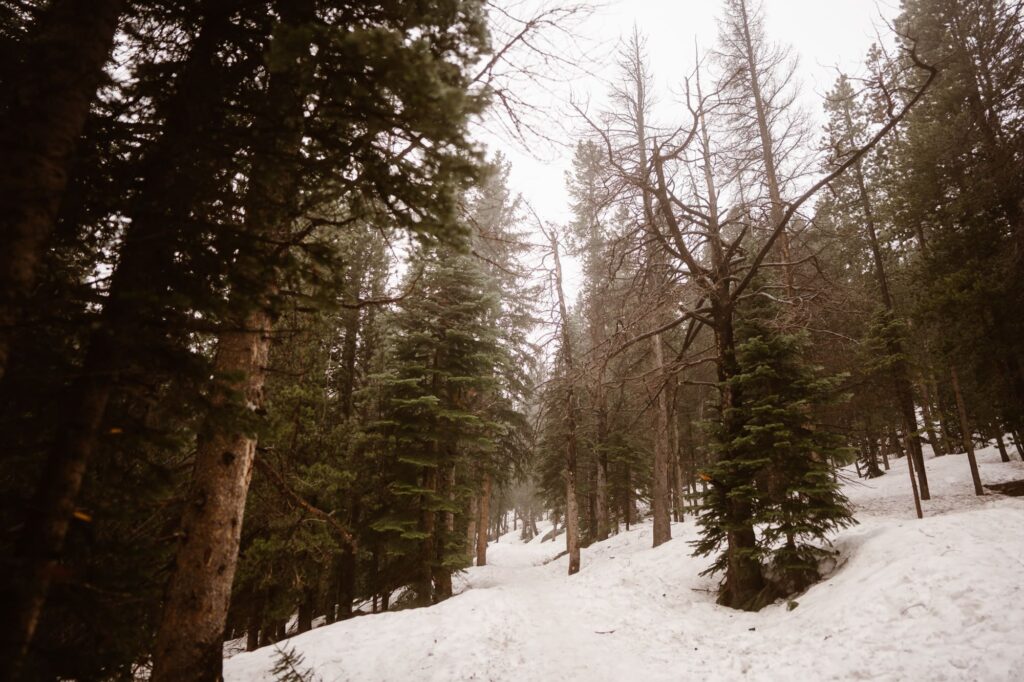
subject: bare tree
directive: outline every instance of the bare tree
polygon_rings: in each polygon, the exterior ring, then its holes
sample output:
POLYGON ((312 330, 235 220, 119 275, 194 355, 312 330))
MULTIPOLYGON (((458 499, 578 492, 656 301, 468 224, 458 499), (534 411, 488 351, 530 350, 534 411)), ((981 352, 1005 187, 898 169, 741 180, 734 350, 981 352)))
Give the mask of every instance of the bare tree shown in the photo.
MULTIPOLYGON (((687 80, 684 99, 690 116, 685 124, 657 135, 627 139, 614 124, 626 120, 633 131, 645 129, 638 97, 627 98, 615 116, 599 123, 578 108, 604 146, 611 172, 642 201, 645 231, 677 276, 699 290, 699 295, 672 319, 632 337, 630 344, 654 338, 676 327, 685 327, 683 352, 694 343, 702 326, 714 336, 720 425, 725 433, 738 435, 741 425, 733 420, 743 400, 742 392, 729 381, 740 372, 736 354, 735 317, 739 303, 753 296, 772 297, 771 286, 755 285, 755 279, 771 263, 767 260, 800 209, 824 186, 848 171, 902 120, 931 84, 936 70, 919 62, 914 55, 914 62, 929 74, 907 103, 842 163, 794 197, 778 204, 785 208, 764 228, 756 230, 760 223, 743 194, 744 175, 722 157, 730 142, 718 143, 712 119, 728 104, 722 92, 703 93, 699 66, 692 84, 687 80), (734 205, 727 210, 723 205, 732 199, 734 205)), ((739 608, 755 608, 766 583, 755 555, 756 541, 750 502, 732 492, 733 483, 711 480, 712 488, 724 505, 728 527, 720 603, 739 608)), ((732 462, 738 455, 725 448, 718 455, 720 462, 732 462)))

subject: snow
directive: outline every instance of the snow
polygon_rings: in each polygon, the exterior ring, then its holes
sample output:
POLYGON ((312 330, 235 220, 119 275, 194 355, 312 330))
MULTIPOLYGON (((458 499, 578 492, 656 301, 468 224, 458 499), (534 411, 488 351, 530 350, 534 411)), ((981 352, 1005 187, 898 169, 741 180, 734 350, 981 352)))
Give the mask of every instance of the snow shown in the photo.
MULTIPOLYGON (((691 519, 672 525, 673 541, 652 550, 650 525, 642 525, 582 551, 582 572, 567 577, 563 541, 522 543, 510 534, 488 548, 489 566, 470 568, 458 583, 462 593, 434 607, 364 616, 313 630, 288 641, 323 682, 393 680, 790 680, 1018 680, 1024 667, 1024 498, 973 494, 966 456, 952 455, 927 461, 932 500, 924 502, 924 520, 915 518, 905 460, 894 460, 889 474, 873 481, 849 481, 845 486, 860 524, 836 536, 837 565, 829 577, 795 599, 795 609, 781 601, 757 613, 737 612, 714 604, 715 579, 697 577, 708 561, 689 555, 697 530, 691 519)), ((273 646, 225 660, 225 680, 235 682, 272 679, 273 646)), ((1001 463, 993 447, 977 453, 984 483, 1024 479, 1024 462, 1001 463)))

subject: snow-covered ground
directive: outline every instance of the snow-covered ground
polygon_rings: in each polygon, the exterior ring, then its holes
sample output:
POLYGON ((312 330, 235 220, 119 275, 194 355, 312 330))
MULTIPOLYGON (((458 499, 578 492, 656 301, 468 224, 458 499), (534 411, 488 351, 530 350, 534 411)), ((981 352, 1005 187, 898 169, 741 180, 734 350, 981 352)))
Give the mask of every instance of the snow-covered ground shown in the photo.
MULTIPOLYGON (((652 550, 650 525, 642 525, 582 551, 582 572, 568 578, 565 557, 549 561, 564 549, 564 541, 520 543, 510 534, 488 548, 489 566, 468 569, 461 594, 434 607, 366 616, 309 631, 288 641, 323 682, 389 680, 767 680, 1021 680, 1024 669, 1024 498, 973 494, 965 455, 930 459, 927 466, 933 500, 924 503, 924 521, 915 518, 905 460, 896 460, 888 475, 870 482, 852 481, 845 486, 861 524, 837 535, 838 562, 830 577, 796 598, 795 609, 782 602, 755 613, 737 612, 714 604, 714 580, 697 577, 707 560, 692 557, 688 542, 697 536, 692 520, 672 525, 673 541, 652 550)), ((272 679, 273 646, 225 660, 225 679, 232 682, 272 679)), ((1024 462, 1001 463, 993 447, 978 452, 982 480, 994 483, 1024 478, 1024 462)))

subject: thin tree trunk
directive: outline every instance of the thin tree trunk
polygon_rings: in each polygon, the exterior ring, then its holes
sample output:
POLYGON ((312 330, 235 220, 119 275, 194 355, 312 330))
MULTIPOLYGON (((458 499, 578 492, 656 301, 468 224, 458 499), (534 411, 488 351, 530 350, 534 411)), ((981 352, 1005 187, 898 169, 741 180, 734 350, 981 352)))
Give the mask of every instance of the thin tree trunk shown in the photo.
POLYGON ((1014 445, 1016 449, 1021 460, 1024 461, 1024 447, 1022 447, 1022 438, 1020 433, 1014 430, 1011 434, 1014 445))
POLYGON ((303 593, 302 598, 298 607, 297 620, 297 633, 301 634, 312 629, 312 623, 315 600, 315 593, 307 588, 303 593))
POLYGON ((20 321, 65 192, 74 149, 82 132, 112 47, 124 0, 52 0, 41 15, 35 34, 24 42, 25 59, 12 70, 4 98, 11 104, 0 120, 0 254, 0 380, 4 375, 10 361, 11 342, 20 321))
POLYGON ((868 450, 869 454, 867 472, 868 478, 874 478, 882 476, 883 474, 878 465, 878 444, 873 434, 868 433, 868 450))
POLYGON ((930 382, 930 394, 932 395, 934 407, 933 412, 939 422, 942 442, 943 442, 945 452, 948 454, 955 452, 952 439, 952 431, 949 427, 946 411, 943 406, 937 380, 933 376, 924 380, 930 382))
POLYGON ((921 382, 922 396, 921 405, 925 428, 928 438, 930 444, 936 457, 947 455, 944 445, 938 437, 934 428, 934 421, 932 416, 931 402, 926 380, 921 382))
POLYGON ((254 594, 250 595, 249 614, 247 622, 246 645, 246 651, 252 651, 259 647, 259 635, 263 617, 263 611, 264 601, 262 592, 257 592, 254 594))
MULTIPOLYGON (((767 187, 769 192, 771 225, 773 230, 782 222, 785 209, 782 200, 775 155, 775 147, 772 133, 768 120, 768 114, 761 87, 757 53, 750 31, 751 20, 748 13, 746 0, 738 0, 743 22, 744 53, 747 63, 747 79, 753 99, 767 187)), ((788 294, 792 298, 795 293, 794 276, 791 253, 787 231, 783 229, 776 242, 779 253, 779 260, 784 263, 784 276, 788 294)))
POLYGON ((346 544, 343 548, 339 563, 339 581, 338 585, 336 619, 340 621, 350 619, 353 615, 353 603, 355 599, 357 560, 355 548, 350 544, 346 544))
POLYGON ((597 528, 597 540, 602 541, 608 538, 609 530, 608 473, 608 455, 607 451, 608 431, 607 399, 604 384, 604 366, 602 365, 596 384, 597 424, 597 439, 595 445, 597 460, 597 502, 596 506, 597 528))
POLYGON ((416 602, 418 606, 427 606, 433 603, 434 599, 433 581, 436 552, 435 544, 436 540, 436 512, 428 508, 427 501, 432 492, 437 490, 437 470, 433 467, 424 467, 422 488, 428 492, 420 495, 420 518, 418 531, 424 536, 420 541, 420 550, 417 562, 417 568, 415 584, 416 602))
POLYGON ((994 438, 998 448, 1002 462, 1007 462, 1011 461, 1004 442, 1001 432, 1001 428, 997 425, 995 430, 995 434, 994 438))
POLYGON ((980 496, 984 494, 974 450, 972 433, 970 428, 966 410, 959 384, 958 374, 955 366, 951 365, 950 370, 951 382, 957 404, 963 438, 963 443, 968 459, 976 496, 980 496))
POLYGON ((913 497, 917 518, 922 520, 923 516, 922 506, 917 486, 917 479, 915 478, 913 458, 908 455, 907 458, 908 472, 910 479, 913 497))
POLYGON ((653 546, 657 547, 671 539, 669 467, 670 448, 669 439, 669 416, 668 398, 666 394, 664 360, 660 334, 655 334, 652 338, 652 348, 657 377, 659 382, 655 418, 652 505, 653 517, 653 546))
POLYGON ((467 518, 466 555, 471 564, 475 557, 477 544, 477 526, 478 504, 478 499, 475 494, 470 500, 467 518))
POLYGON ((487 562, 487 557, 488 531, 490 523, 490 505, 492 490, 492 478, 490 472, 485 472, 483 480, 483 489, 479 501, 479 513, 477 525, 477 539, 476 550, 477 566, 484 566, 487 562))
POLYGON ((578 572, 580 568, 579 524, 576 494, 577 458, 576 410, 572 380, 574 368, 569 322, 563 287, 563 278, 557 238, 553 233, 550 237, 555 270, 555 282, 559 308, 561 336, 562 344, 561 353, 567 381, 566 392, 566 412, 565 417, 567 429, 565 468, 564 472, 566 496, 566 546, 569 559, 568 574, 572 575, 578 572))
POLYGON ((630 530, 631 523, 633 518, 632 512, 633 508, 633 488, 631 472, 631 467, 627 464, 624 471, 625 478, 624 511, 623 509, 626 531, 630 530))

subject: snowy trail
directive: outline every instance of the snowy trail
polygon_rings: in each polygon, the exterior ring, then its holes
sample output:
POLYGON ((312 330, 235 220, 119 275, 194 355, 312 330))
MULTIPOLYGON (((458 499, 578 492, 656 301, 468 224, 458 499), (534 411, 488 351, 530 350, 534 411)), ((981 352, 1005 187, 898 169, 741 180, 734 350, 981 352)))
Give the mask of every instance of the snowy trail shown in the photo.
MULTIPOLYGON (((890 474, 869 483, 852 482, 846 486, 861 524, 837 536, 838 566, 831 577, 799 596, 793 611, 780 603, 752 615, 715 606, 712 579, 697 577, 707 561, 691 557, 688 542, 697 535, 693 521, 673 525, 673 541, 651 550, 649 524, 584 550, 582 573, 568 578, 565 557, 545 563, 564 549, 563 541, 522 544, 509 535, 488 549, 489 566, 469 568, 461 582, 462 593, 435 607, 365 616, 314 630, 289 640, 323 682, 350 680, 791 680, 1017 680, 1024 665, 1024 498, 972 495, 965 456, 948 456, 927 462, 934 499, 925 503, 925 520, 915 520, 904 461, 896 461, 890 474)), ((225 678, 230 681, 269 680, 275 649, 269 647, 225 661, 225 678)), ((979 452, 983 481, 993 483, 1024 478, 1024 462, 1000 463, 994 450, 979 452)))

